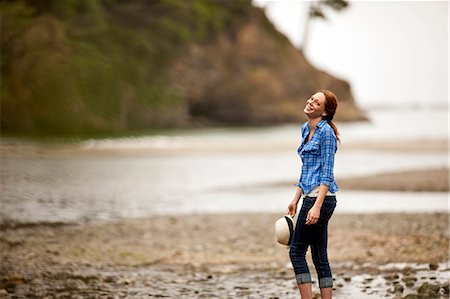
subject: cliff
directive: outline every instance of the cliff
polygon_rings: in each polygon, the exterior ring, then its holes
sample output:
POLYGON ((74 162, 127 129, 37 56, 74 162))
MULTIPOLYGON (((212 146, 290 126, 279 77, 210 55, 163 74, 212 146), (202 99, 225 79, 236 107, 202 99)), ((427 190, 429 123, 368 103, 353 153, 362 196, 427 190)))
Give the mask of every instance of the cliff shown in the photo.
POLYGON ((193 0, 189 1, 145 0, 11 1, 1 0, 1 133, 59 133, 120 132, 144 130, 157 127, 184 127, 204 125, 264 125, 300 121, 304 119, 302 111, 305 99, 317 89, 331 89, 337 94, 341 105, 335 119, 348 121, 365 118, 356 106, 348 83, 314 68, 267 19, 262 10, 252 7, 251 1, 193 0))

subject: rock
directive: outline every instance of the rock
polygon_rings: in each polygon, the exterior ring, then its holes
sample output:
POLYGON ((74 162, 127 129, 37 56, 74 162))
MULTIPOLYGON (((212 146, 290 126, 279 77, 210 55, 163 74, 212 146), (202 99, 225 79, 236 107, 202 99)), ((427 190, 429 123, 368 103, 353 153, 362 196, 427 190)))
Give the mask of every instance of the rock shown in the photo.
POLYGON ((104 278, 104 281, 107 282, 115 282, 116 280, 117 279, 113 276, 108 276, 104 278))
POLYGON ((10 283, 17 284, 21 283, 25 280, 24 279, 23 275, 22 275, 18 273, 13 273, 15 274, 10 275, 8 280, 9 280, 10 283))
POLYGON ((398 285, 397 283, 394 287, 394 293, 403 293, 404 289, 402 285, 398 283, 398 285))
POLYGON ((402 273, 405 275, 408 275, 412 273, 413 271, 414 270, 410 267, 408 266, 402 269, 402 273))
POLYGON ((369 282, 373 281, 373 277, 369 277, 365 278, 365 279, 363 283, 371 283, 369 282))
POLYGON ((429 266, 430 270, 437 270, 438 268, 438 264, 430 263, 429 266))
POLYGON ((405 283, 406 287, 410 288, 414 286, 414 285, 417 280, 417 278, 413 276, 405 276, 407 277, 403 277, 402 281, 405 283))
POLYGON ((249 288, 250 287, 242 286, 235 286, 234 289, 244 290, 248 290, 249 288))
POLYGON ((440 286, 436 284, 430 284, 426 282, 420 286, 418 290, 418 294, 422 297, 429 298, 438 298, 439 296, 439 292, 440 286))
POLYGON ((444 292, 445 295, 449 295, 449 287, 450 283, 448 282, 444 284, 441 286, 443 288, 444 292))
POLYGON ((389 281, 393 281, 399 279, 399 275, 395 273, 390 273, 392 274, 388 274, 384 276, 384 279, 389 281))
POLYGON ((419 299, 421 298, 417 295, 413 294, 410 294, 402 298, 405 299, 419 299))

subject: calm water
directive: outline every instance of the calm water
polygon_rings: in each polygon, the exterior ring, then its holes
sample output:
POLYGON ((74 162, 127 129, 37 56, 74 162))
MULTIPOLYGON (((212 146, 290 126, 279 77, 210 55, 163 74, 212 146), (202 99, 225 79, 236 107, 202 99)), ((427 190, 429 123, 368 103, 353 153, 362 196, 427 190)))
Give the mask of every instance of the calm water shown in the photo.
MULTIPOLYGON (((35 222, 48 221, 76 222, 115 219, 125 217, 143 217, 156 214, 223 212, 283 212, 294 193, 293 186, 299 176, 300 162, 296 154, 299 132, 299 126, 280 126, 268 128, 248 129, 206 129, 172 132, 166 135, 114 139, 90 140, 63 146, 72 150, 66 154, 58 153, 58 145, 52 145, 53 155, 1 155, 1 221, 35 222)), ((340 128, 345 142, 383 141, 436 140, 447 139, 447 111, 402 111, 400 120, 396 111, 376 111, 371 114, 372 123, 341 124, 340 128), (436 121, 432 124, 416 120, 431 117, 436 121)), ((339 150, 336 160, 335 172, 337 177, 363 175, 388 171, 444 167, 448 165, 448 153, 444 150, 431 153, 416 151, 339 150)), ((442 212, 448 210, 448 193, 380 192, 357 192, 343 191, 339 193, 337 213, 408 212, 442 212)), ((24 143, 20 140, 2 139, 2 145, 17 147, 32 146, 45 150, 48 145, 24 143)))

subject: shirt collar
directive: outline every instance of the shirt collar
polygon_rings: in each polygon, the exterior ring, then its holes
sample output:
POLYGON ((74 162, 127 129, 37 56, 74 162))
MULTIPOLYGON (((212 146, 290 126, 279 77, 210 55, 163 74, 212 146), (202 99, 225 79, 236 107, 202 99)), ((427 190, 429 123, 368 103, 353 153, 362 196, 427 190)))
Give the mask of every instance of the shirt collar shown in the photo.
MULTIPOLYGON (((317 130, 322 128, 327 122, 325 119, 321 119, 323 120, 319 121, 316 127, 317 130)), ((309 134, 310 130, 308 123, 307 121, 305 124, 305 130, 305 134, 309 134)))
POLYGON ((328 122, 324 119, 320 120, 322 121, 318 121, 320 122, 318 123, 316 128, 321 129, 319 128, 323 127, 323 125, 324 125, 328 122))

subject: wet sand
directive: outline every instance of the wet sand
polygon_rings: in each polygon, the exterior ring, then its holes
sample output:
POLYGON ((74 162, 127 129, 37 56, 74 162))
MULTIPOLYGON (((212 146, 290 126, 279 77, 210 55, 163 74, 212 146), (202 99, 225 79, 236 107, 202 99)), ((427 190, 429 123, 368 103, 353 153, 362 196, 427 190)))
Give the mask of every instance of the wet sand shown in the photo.
POLYGON ((438 192, 449 192, 449 168, 440 168, 442 169, 419 170, 395 172, 366 176, 362 176, 354 178, 345 178, 337 179, 340 189, 357 190, 397 191, 438 192))
MULTIPOLYGON (((164 297, 171 298, 298 298, 293 273, 290 267, 287 248, 276 244, 274 238, 273 223, 281 215, 271 214, 210 214, 206 215, 168 216, 123 220, 112 223, 89 223, 77 225, 27 225, 15 227, 3 227, 1 237, 1 259, 0 296, 15 298, 142 298, 164 297)), ((347 215, 337 214, 331 219, 329 237, 329 256, 334 269, 336 298, 402 298, 407 295, 435 292, 436 296, 448 294, 449 258, 449 214, 387 214, 347 215)), ((313 289, 318 292, 316 284, 313 289)))

